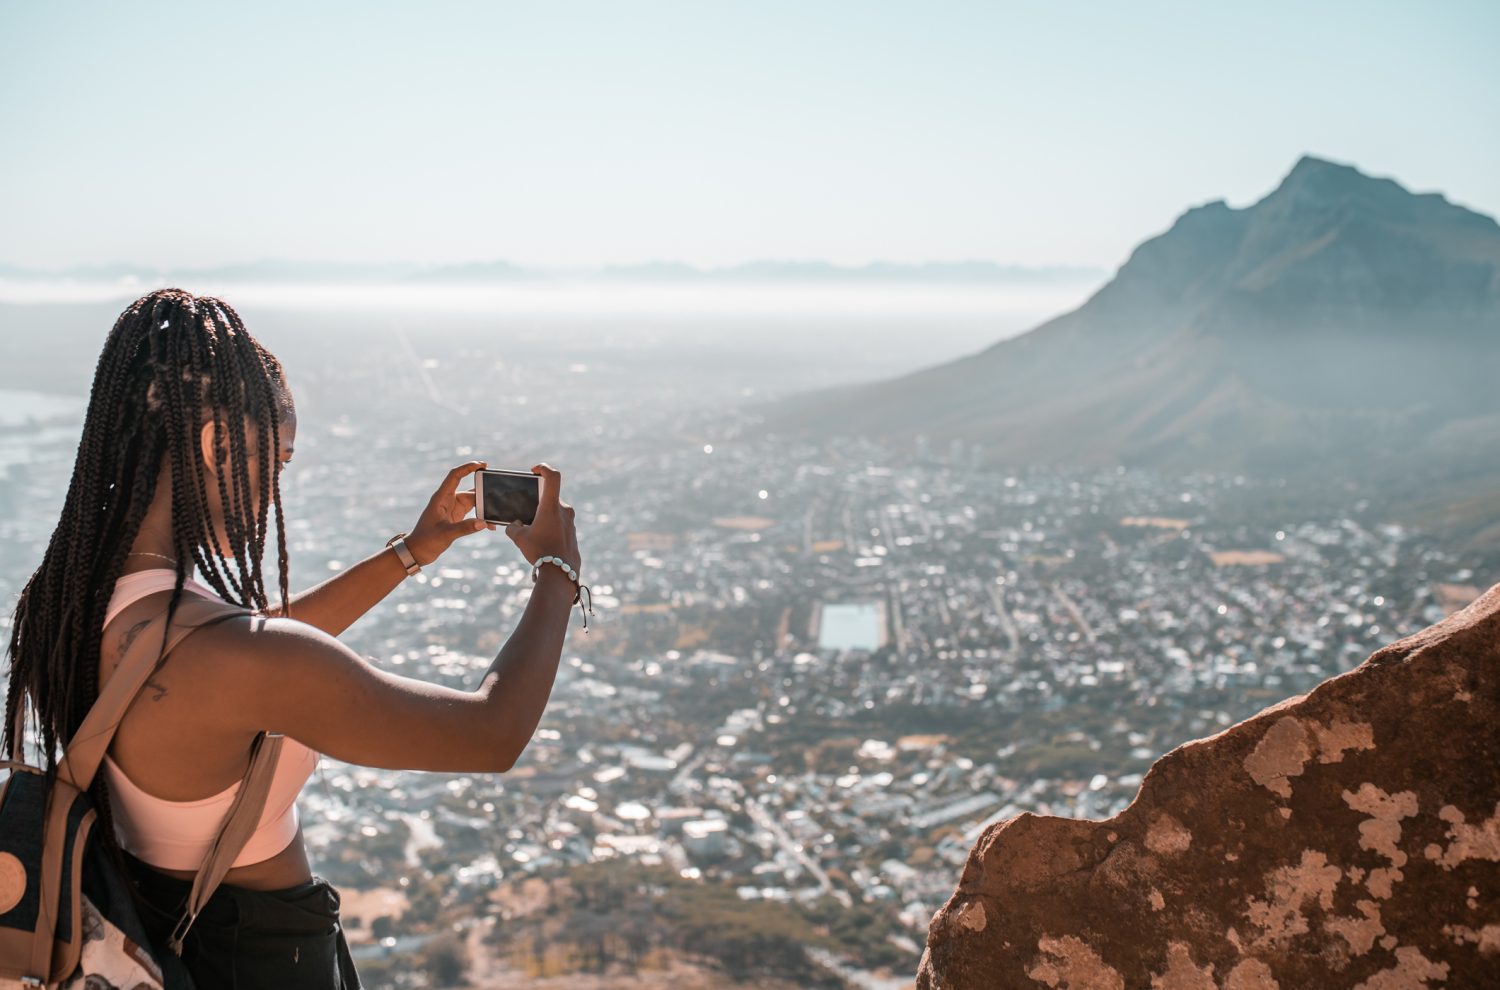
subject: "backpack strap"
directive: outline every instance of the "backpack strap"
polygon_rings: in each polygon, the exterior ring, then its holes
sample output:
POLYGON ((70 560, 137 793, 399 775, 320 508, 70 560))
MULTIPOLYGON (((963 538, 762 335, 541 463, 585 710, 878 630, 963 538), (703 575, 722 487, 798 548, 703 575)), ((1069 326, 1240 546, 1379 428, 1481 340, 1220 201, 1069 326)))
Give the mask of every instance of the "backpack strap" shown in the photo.
MULTIPOLYGON (((47 790, 43 821, 41 859, 42 884, 39 894, 36 936, 32 945, 31 969, 46 975, 54 954, 57 922, 63 899, 67 897, 76 932, 82 909, 79 897, 83 846, 73 843, 72 886, 65 888, 62 881, 64 854, 70 840, 68 823, 75 796, 87 791, 128 707, 154 669, 156 662, 200 626, 236 615, 253 613, 242 607, 192 594, 180 600, 169 630, 165 610, 136 637, 68 743, 56 769, 56 780, 47 790)), ((92 829, 93 810, 85 820, 92 829)), ((69 937, 76 944, 78 937, 75 933, 69 937)))
POLYGON ((173 629, 167 630, 164 612, 136 637, 70 741, 58 766, 58 776, 84 792, 88 789, 127 709, 153 671, 158 660, 170 652, 189 634, 201 626, 237 615, 253 615, 252 610, 190 593, 182 598, 173 617, 173 629))
POLYGON ((257 827, 268 795, 284 739, 282 734, 262 731, 254 740, 249 768, 219 831, 194 879, 184 911, 169 937, 168 946, 180 957, 187 931, 257 827))
MULTIPOLYGON (((164 611, 135 639, 70 742, 58 769, 58 776, 84 791, 91 783, 129 705, 150 676, 159 658, 171 652, 185 637, 198 628, 233 616, 254 614, 250 609, 192 594, 179 601, 171 630, 167 629, 164 611)), ((179 956, 182 951, 182 938, 257 827, 271 786, 284 735, 262 731, 253 741, 248 769, 202 864, 196 874, 185 910, 168 943, 179 956)))

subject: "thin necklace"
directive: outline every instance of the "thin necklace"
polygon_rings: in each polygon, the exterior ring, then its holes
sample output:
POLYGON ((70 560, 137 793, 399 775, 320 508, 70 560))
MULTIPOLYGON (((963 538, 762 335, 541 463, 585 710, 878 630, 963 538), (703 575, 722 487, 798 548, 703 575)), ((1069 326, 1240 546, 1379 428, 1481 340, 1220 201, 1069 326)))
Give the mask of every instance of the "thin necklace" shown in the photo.
POLYGON ((157 557, 164 560, 167 560, 175 565, 178 562, 173 558, 167 557, 163 555, 147 552, 130 552, 125 556, 150 556, 157 557))

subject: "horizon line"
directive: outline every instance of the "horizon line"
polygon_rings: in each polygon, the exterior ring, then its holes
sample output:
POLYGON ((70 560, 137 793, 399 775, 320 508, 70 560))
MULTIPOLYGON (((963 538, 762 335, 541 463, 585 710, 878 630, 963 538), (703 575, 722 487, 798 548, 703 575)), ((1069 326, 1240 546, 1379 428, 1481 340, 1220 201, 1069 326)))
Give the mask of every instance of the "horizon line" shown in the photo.
POLYGON ((729 264, 711 265, 668 259, 577 265, 526 264, 503 258, 440 262, 393 260, 302 259, 286 257, 263 256, 255 258, 200 265, 142 263, 125 261, 81 262, 66 265, 40 267, 0 259, 0 277, 62 278, 71 277, 119 278, 129 275, 156 277, 167 275, 210 275, 269 268, 333 269, 348 272, 382 273, 402 277, 473 271, 516 278, 636 273, 693 277, 757 274, 878 275, 910 275, 929 269, 951 273, 965 268, 982 275, 1074 275, 1085 278, 1112 271, 1109 266, 1076 264, 1027 264, 976 258, 899 261, 876 259, 858 263, 843 263, 817 258, 759 257, 729 264))

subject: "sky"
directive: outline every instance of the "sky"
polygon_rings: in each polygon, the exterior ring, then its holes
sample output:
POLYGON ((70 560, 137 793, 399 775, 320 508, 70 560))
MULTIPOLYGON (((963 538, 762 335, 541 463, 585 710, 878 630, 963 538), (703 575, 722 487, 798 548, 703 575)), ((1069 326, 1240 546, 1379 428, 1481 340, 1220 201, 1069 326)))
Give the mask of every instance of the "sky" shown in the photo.
POLYGON ((1500 214, 1499 4, 1488 2, 1163 3, 875 2, 350 2, 225 4, 7 1, 0 5, 0 263, 47 269, 113 262, 188 268, 264 259, 445 264, 499 259, 561 269, 670 260, 714 268, 756 259, 913 262, 982 259, 1009 264, 1117 267, 1139 241, 1165 229, 1185 208, 1218 198, 1243 207, 1270 191, 1304 152, 1343 162, 1492 215, 1500 214))

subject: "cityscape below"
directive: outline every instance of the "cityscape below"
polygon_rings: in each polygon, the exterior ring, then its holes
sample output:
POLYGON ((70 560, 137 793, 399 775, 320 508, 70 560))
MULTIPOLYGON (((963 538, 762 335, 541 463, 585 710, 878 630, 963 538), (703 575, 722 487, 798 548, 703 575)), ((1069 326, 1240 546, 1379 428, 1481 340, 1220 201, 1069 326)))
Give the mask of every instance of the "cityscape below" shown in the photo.
MULTIPOLYGON (((592 349, 573 344, 588 328, 471 322, 372 331, 355 317, 270 309, 244 312, 251 328, 286 364, 298 406, 297 461, 281 476, 293 593, 337 574, 407 527, 448 468, 472 458, 521 469, 543 458, 563 470, 597 614, 586 634, 574 620, 545 718, 513 770, 493 775, 396 771, 347 765, 326 756, 299 802, 313 868, 342 889, 344 922, 363 974, 414 987, 444 972, 478 987, 594 969, 602 957, 662 968, 679 936, 745 979, 772 977, 793 985, 909 987, 928 926, 985 826, 1022 812, 1099 819, 1125 808, 1156 758, 1353 667, 1378 647, 1427 626, 1477 596, 1484 581, 1462 548, 1389 520, 1369 493, 1298 489, 1279 477, 993 464, 979 443, 923 441, 908 455, 853 437, 796 440, 758 434, 746 399, 830 380, 829 372, 799 365, 792 336, 754 365, 712 359, 683 374, 678 336, 592 349), (620 922, 634 891, 666 885, 693 911, 620 922), (585 925, 580 889, 624 900, 585 925), (702 919, 738 927, 758 941, 712 943, 702 919)), ((340 637, 379 668, 472 690, 519 617, 531 589, 530 569, 500 531, 465 536, 340 637)), ((14 382, 0 396, 0 587, 10 605, 47 544, 73 463, 87 382, 41 394, 14 382)), ((38 318, 64 321, 94 349, 108 326, 107 306, 91 309, 6 307, 3 330, 13 335, 38 318)), ((834 350, 838 331, 825 327, 817 347, 834 350)))

